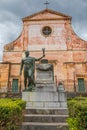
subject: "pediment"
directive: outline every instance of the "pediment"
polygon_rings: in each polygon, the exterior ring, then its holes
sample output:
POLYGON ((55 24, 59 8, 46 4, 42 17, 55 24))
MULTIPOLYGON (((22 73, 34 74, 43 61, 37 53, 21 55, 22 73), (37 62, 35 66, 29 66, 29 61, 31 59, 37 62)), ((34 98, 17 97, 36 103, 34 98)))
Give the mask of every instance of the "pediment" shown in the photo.
POLYGON ((23 18, 23 21, 34 20, 40 20, 43 19, 41 20, 50 19, 71 19, 71 17, 67 15, 51 10, 47 9, 46 9, 44 10, 39 12, 27 17, 23 18))

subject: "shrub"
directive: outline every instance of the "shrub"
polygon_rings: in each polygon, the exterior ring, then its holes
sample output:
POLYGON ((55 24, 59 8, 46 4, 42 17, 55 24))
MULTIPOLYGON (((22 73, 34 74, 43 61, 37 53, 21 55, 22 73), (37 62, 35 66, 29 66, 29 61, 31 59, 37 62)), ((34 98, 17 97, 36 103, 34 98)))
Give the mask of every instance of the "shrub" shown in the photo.
POLYGON ((72 99, 70 100, 69 98, 68 102, 69 114, 70 118, 68 120, 69 125, 70 129, 71 130, 87 130, 87 98, 80 97, 76 97, 78 98, 72 99))
POLYGON ((22 120, 22 112, 25 107, 26 104, 24 100, 23 102, 21 99, 0 99, 0 130, 6 130, 4 129, 9 130, 17 130, 18 128, 18 124, 19 126, 22 120))
POLYGON ((69 126, 69 130, 78 130, 77 123, 77 119, 75 118, 68 118, 68 121, 67 119, 69 126))

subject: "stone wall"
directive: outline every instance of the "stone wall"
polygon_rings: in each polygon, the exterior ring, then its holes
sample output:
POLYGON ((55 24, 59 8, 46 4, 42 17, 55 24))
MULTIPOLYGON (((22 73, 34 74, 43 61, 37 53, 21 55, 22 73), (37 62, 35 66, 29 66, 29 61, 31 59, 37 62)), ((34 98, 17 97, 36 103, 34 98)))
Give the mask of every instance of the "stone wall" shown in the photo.
POLYGON ((7 63, 0 63, 0 92, 7 92, 8 91, 8 87, 6 86, 8 86, 9 74, 9 66, 11 66, 7 63))
MULTIPOLYGON (((49 62, 49 63, 53 64, 54 68, 54 77, 56 77, 57 81, 57 83, 61 81, 63 82, 65 87, 66 91, 73 91, 76 89, 73 87, 76 87, 77 92, 78 90, 78 78, 84 78, 85 82, 85 87, 87 87, 86 83, 87 81, 87 42, 79 38, 75 33, 72 28, 71 23, 71 17, 65 15, 48 9, 22 19, 23 21, 23 30, 21 34, 16 40, 9 44, 5 45, 3 55, 3 61, 6 62, 10 62, 11 64, 10 80, 12 83, 12 76, 13 78, 17 77, 19 80, 20 83, 20 76, 18 75, 19 71, 19 66, 16 65, 16 64, 20 64, 21 60, 24 56, 24 51, 28 49, 29 51, 30 49, 30 55, 35 57, 38 58, 43 55, 41 50, 42 48, 46 48, 46 53, 45 60, 46 58, 49 62), (52 31, 52 33, 48 36, 44 36, 42 32, 42 28, 45 26, 47 26, 51 27, 52 31), (13 64, 15 63, 15 66, 13 64)), ((23 88, 23 74, 21 78, 22 86, 23 88)))

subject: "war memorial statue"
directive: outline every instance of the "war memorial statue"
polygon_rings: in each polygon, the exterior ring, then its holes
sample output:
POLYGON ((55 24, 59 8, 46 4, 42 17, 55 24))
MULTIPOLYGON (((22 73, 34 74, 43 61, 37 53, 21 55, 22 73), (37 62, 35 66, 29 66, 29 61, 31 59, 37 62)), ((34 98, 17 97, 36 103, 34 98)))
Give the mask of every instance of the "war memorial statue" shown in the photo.
POLYGON ((42 48, 43 54, 43 56, 37 59, 35 57, 31 57, 29 56, 30 52, 29 51, 25 51, 25 59, 24 57, 21 61, 20 71, 20 75, 22 74, 22 70, 24 67, 24 85, 25 89, 23 90, 27 91, 25 90, 30 91, 32 91, 35 86, 35 80, 34 76, 35 68, 35 61, 39 61, 40 60, 44 57, 45 57, 45 48, 42 48))

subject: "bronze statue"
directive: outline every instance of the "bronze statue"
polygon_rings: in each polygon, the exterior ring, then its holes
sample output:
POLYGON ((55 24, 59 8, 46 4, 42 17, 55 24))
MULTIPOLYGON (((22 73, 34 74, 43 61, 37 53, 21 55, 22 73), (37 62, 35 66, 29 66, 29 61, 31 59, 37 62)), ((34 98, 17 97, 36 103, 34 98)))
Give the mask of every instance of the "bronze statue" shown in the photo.
POLYGON ((28 91, 32 91, 33 87, 34 89, 35 83, 34 79, 35 65, 35 61, 39 61, 40 60, 44 57, 45 57, 45 48, 42 48, 43 54, 43 56, 37 59, 33 57, 30 57, 29 55, 29 51, 25 51, 25 56, 26 54, 25 59, 24 57, 21 62, 20 73, 21 76, 22 72, 23 67, 24 69, 24 82, 25 90, 27 90, 27 85, 28 87, 28 91))

